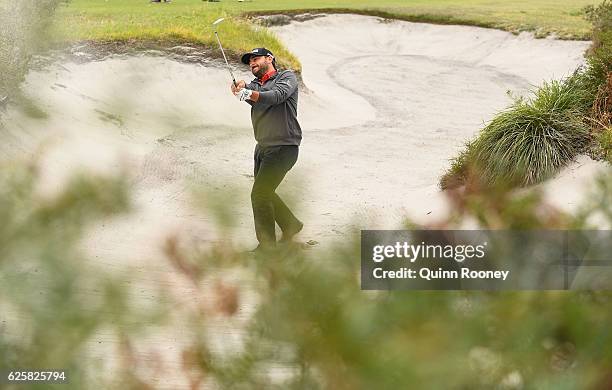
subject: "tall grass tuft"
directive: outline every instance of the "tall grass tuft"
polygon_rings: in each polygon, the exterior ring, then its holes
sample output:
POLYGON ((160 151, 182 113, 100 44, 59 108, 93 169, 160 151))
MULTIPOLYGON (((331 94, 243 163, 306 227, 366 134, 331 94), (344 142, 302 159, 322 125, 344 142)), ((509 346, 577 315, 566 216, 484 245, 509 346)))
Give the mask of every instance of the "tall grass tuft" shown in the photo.
POLYGON ((558 169, 570 161, 588 145, 590 137, 588 128, 582 119, 582 113, 579 107, 585 98, 585 91, 577 87, 575 83, 553 81, 543 85, 531 99, 519 99, 508 109, 497 115, 482 132, 478 138, 467 145, 466 150, 455 160, 449 173, 442 178, 441 183, 442 188, 452 188, 465 181, 469 165, 477 171, 483 185, 528 185, 540 182, 554 175, 558 169))

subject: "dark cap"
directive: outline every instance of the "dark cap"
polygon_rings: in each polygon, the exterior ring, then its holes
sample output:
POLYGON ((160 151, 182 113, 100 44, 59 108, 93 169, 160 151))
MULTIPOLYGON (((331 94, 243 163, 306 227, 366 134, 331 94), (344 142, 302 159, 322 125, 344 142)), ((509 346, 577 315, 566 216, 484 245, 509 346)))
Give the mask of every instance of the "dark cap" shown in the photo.
POLYGON ((268 56, 272 57, 273 61, 273 65, 276 69, 275 58, 272 52, 265 48, 255 48, 249 52, 242 55, 241 60, 241 62, 245 64, 249 64, 249 62, 252 57, 261 56, 268 56))

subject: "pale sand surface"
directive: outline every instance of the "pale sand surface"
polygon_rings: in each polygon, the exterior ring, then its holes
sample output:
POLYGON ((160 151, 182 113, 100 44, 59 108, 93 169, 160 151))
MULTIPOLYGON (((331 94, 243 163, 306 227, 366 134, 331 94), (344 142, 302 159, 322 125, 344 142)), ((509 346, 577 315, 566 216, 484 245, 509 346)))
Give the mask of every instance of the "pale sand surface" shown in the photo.
MULTIPOLYGON (((446 203, 436 184, 451 158, 494 114, 511 103, 507 90, 518 96, 545 80, 567 76, 581 63, 588 42, 536 40, 526 33, 515 37, 507 32, 464 26, 437 26, 350 15, 334 15, 272 29, 303 64, 303 79, 308 89, 300 94, 299 111, 304 137, 298 162, 280 189, 306 224, 301 240, 318 240, 322 247, 336 239, 347 238, 350 227, 396 229, 407 216, 419 223, 434 222, 446 213, 446 203)), ((187 284, 174 272, 160 251, 165 238, 173 233, 198 244, 217 240, 213 217, 190 206, 190 190, 194 184, 217 195, 231 190, 237 227, 231 238, 244 249, 255 245, 250 206, 253 140, 248 107, 230 95, 227 69, 203 67, 150 56, 112 57, 104 61, 56 64, 28 75, 24 89, 50 115, 47 121, 34 120, 12 110, 2 115, 0 158, 5 159, 18 155, 40 155, 42 141, 43 193, 54 193, 76 168, 111 174, 124 172, 130 177, 134 212, 90 227, 82 245, 86 253, 103 268, 129 274, 136 300, 155 300, 155 287, 163 285, 188 305, 206 304, 211 298, 187 284)), ((165 330, 155 330, 140 343, 139 356, 152 362, 163 356, 163 369, 154 369, 160 375, 156 382, 163 388, 182 388, 186 384, 173 376, 186 329, 178 324, 170 338, 165 330)), ((598 170, 610 168, 583 157, 576 164, 546 186, 552 203, 570 210, 581 200, 581 189, 598 170)), ((240 344, 240 325, 253 311, 256 297, 245 293, 236 319, 213 321, 212 334, 219 347, 240 344)), ((114 334, 101 334, 95 349, 113 348, 116 342, 114 334)), ((240 78, 251 79, 246 67, 237 69, 240 78)), ((229 280, 242 280, 241 276, 232 275, 229 280)))

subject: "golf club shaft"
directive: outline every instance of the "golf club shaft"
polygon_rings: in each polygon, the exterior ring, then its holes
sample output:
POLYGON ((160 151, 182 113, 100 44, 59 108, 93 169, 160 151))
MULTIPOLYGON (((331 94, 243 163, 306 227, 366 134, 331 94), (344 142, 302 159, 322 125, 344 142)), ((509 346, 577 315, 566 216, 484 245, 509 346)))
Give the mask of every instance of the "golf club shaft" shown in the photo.
POLYGON ((222 54, 227 66, 233 81, 235 87, 237 84, 234 76, 225 54, 221 43, 218 34, 216 30, 215 32, 214 32, 221 50, 222 54))

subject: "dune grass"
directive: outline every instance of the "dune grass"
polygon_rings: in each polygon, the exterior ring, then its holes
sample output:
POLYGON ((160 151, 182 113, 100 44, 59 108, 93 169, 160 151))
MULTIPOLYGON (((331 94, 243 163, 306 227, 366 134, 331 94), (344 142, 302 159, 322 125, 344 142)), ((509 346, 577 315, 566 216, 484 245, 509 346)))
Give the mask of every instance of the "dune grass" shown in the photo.
POLYGON ((516 100, 509 108, 496 115, 474 140, 469 141, 459 155, 452 160, 449 169, 440 180, 440 187, 445 190, 465 184, 476 177, 479 185, 525 186, 541 182, 553 176, 579 154, 588 152, 589 146, 593 140, 599 140, 600 147, 595 146, 597 156, 604 158, 612 153, 612 145, 606 137, 606 132, 591 118, 593 105, 599 89, 596 67, 592 66, 579 70, 565 80, 545 83, 529 98, 516 100))
POLYGON ((492 184, 508 184, 527 185, 540 182, 550 177, 582 151, 589 142, 589 129, 582 120, 580 110, 576 108, 584 97, 584 92, 571 82, 554 82, 546 84, 535 92, 535 96, 528 100, 518 100, 511 108, 495 117, 472 146, 467 155, 477 164, 483 180, 492 184))
POLYGON ((107 41, 145 40, 182 41, 198 44, 214 49, 215 42, 211 27, 211 22, 220 17, 228 18, 218 29, 224 43, 234 61, 239 53, 257 46, 266 46, 276 53, 281 66, 300 70, 300 62, 276 38, 265 29, 248 22, 248 16, 253 14, 286 12, 291 13, 318 10, 324 12, 356 12, 400 19, 438 23, 466 24, 498 28, 515 32, 526 30, 533 31, 542 36, 552 33, 564 38, 588 39, 590 35, 590 26, 582 16, 584 7, 595 2, 591 0, 568 0, 561 3, 551 0, 521 0, 513 2, 477 0, 415 0, 409 1, 387 0, 378 1, 354 0, 331 1, 327 0, 293 1, 256 0, 243 2, 229 1, 212 2, 197 0, 175 0, 170 3, 151 3, 146 0, 70 0, 58 12, 59 22, 54 36, 61 41, 80 41, 84 40, 107 41))
POLYGON ((476 139, 468 143, 465 148, 451 163, 451 167, 441 180, 441 188, 451 188, 464 183, 470 174, 477 173, 480 181, 488 185, 516 185, 523 186, 538 183, 552 176, 578 154, 584 151, 590 141, 590 129, 583 119, 585 103, 591 96, 575 79, 583 77, 583 73, 577 73, 567 80, 547 82, 528 99, 517 99, 513 105, 496 116, 482 131, 476 139))

